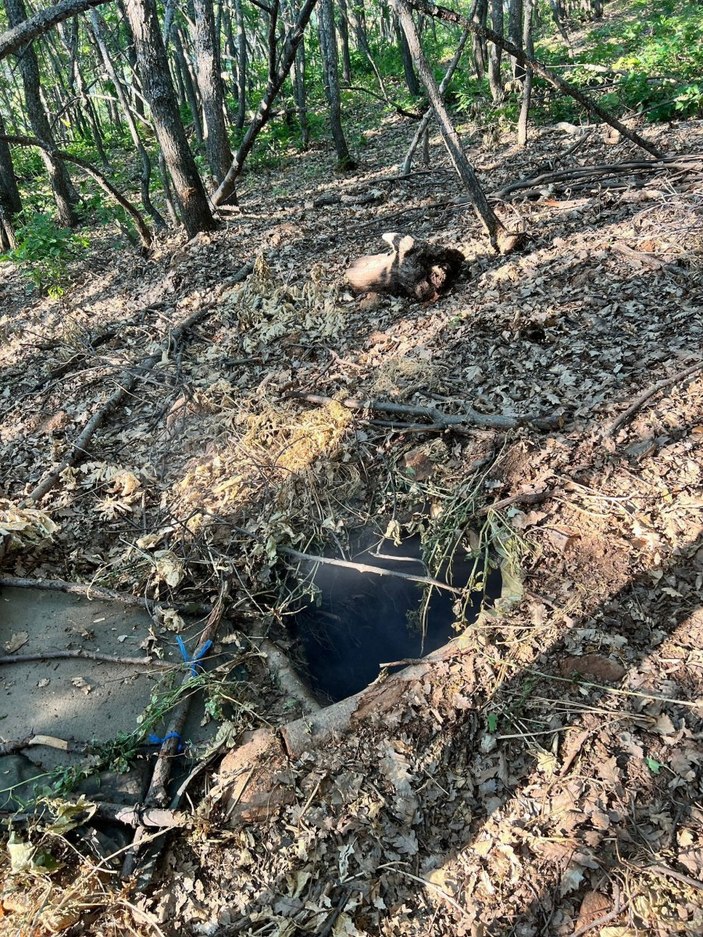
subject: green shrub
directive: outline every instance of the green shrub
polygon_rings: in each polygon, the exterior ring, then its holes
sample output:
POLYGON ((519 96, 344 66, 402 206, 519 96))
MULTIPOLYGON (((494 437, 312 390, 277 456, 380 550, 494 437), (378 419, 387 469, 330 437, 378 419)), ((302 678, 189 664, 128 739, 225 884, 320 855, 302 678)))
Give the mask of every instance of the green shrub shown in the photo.
POLYGON ((53 297, 61 296, 65 291, 67 280, 69 262, 82 250, 89 247, 89 238, 70 229, 59 227, 48 214, 35 213, 15 230, 16 248, 4 255, 3 259, 14 261, 39 290, 53 297))

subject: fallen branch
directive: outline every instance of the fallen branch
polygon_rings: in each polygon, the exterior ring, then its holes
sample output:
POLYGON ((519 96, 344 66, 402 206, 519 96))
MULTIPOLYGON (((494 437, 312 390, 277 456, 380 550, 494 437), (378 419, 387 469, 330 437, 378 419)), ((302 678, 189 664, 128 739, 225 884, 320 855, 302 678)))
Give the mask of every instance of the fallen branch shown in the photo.
POLYGON ((81 659, 130 666, 146 666, 172 670, 176 664, 157 659, 115 656, 84 650, 60 650, 34 653, 21 655, 0 655, 0 665, 4 664, 25 663, 65 659, 81 659))
MULTIPOLYGON (((189 814, 183 811, 153 808, 144 808, 137 806, 128 806, 107 802, 86 802, 85 807, 87 813, 104 819, 134 827, 139 826, 154 828, 170 829, 185 826, 190 819, 189 814)), ((1 821, 5 824, 17 825, 36 821, 46 812, 45 806, 39 806, 36 810, 17 813, 10 810, 0 810, 0 814, 8 818, 1 821)), ((69 799, 69 803, 75 803, 69 799)))
POLYGON ((683 156, 677 155, 646 161, 628 161, 612 164, 603 164, 585 167, 574 167, 515 181, 492 193, 491 198, 506 199, 508 195, 516 191, 559 182, 593 178, 599 176, 628 174, 639 171, 651 172, 661 168, 669 168, 687 171, 695 171, 703 168, 703 156, 683 156))
POLYGON ((142 245, 148 249, 153 241, 152 233, 139 211, 120 193, 96 167, 81 158, 77 157, 58 149, 54 146, 36 138, 14 135, 0 135, 0 139, 10 144, 24 146, 32 146, 43 150, 50 155, 53 159, 74 164, 80 167, 87 174, 130 215, 134 222, 139 234, 142 245))
POLYGON ((527 55, 519 48, 490 29, 474 21, 451 10, 425 0, 407 0, 408 4, 416 11, 440 20, 464 27, 481 38, 490 41, 510 55, 520 64, 530 69, 562 93, 571 97, 636 145, 657 158, 662 156, 661 152, 652 144, 627 127, 615 117, 580 91, 577 87, 562 79, 539 61, 527 55))
POLYGON ((307 554, 288 547, 282 547, 278 550, 285 555, 298 560, 351 569, 358 572, 403 579, 409 581, 438 588, 461 596, 464 590, 450 585, 433 577, 410 574, 371 565, 316 555, 307 554))
POLYGON ((304 713, 316 712, 320 710, 320 705, 314 697, 310 690, 299 676, 285 654, 270 641, 264 639, 259 646, 265 655, 269 669, 280 688, 291 698, 299 703, 304 713))
POLYGON ((628 408, 603 429, 603 436, 611 437, 653 396, 659 391, 694 374, 703 367, 703 361, 699 361, 683 370, 654 384, 637 397, 628 408))
MULTIPOLYGON (((165 358, 173 345, 181 340, 189 329, 206 318, 220 307, 218 302, 212 302, 198 310, 171 331, 168 337, 157 352, 148 356, 135 366, 125 371, 118 379, 118 388, 94 414, 86 424, 73 445, 72 452, 34 488, 23 502, 23 506, 39 501, 52 489, 65 469, 80 463, 88 454, 87 446, 97 430, 108 417, 132 391, 138 380, 142 379, 159 363, 165 358)), ((247 263, 227 282, 232 283, 240 282, 248 277, 253 269, 253 263, 247 263)))
MULTIPOLYGON (((173 710, 164 740, 161 745, 148 790, 144 799, 145 806, 149 808, 160 808, 164 806, 168 798, 167 788, 174 760, 178 754, 180 742, 190 706, 191 694, 186 692, 173 710)), ((213 608, 191 659, 196 662, 203 659, 216 636, 224 615, 229 587, 229 582, 223 581, 217 601, 213 608)), ((139 850, 146 836, 146 827, 140 824, 136 829, 131 848, 127 851, 122 868, 122 878, 130 877, 135 871, 139 857, 139 850)), ((186 688, 194 676, 187 670, 181 685, 186 688)), ((141 888, 146 885, 151 876, 147 874, 144 882, 140 882, 141 888)), ((153 866, 160 847, 154 847, 157 853, 151 857, 153 866)))
POLYGON ((433 421, 430 429, 435 430, 440 426, 447 429, 468 424, 505 430, 529 424, 541 429, 551 429, 559 424, 560 417, 523 416, 518 418, 494 414, 484 414, 467 407, 461 414, 446 414, 434 407, 413 406, 375 399, 345 398, 339 399, 316 394, 311 394, 300 392, 288 392, 285 397, 323 405, 334 402, 350 409, 373 410, 404 415, 423 416, 433 421))
POLYGON ((76 583, 53 579, 35 579, 24 577, 0 576, 0 588, 24 588, 45 591, 55 591, 83 596, 92 601, 117 602, 126 606, 143 608, 150 613, 167 608, 189 615, 209 615, 213 607, 200 603, 185 603, 153 602, 149 599, 90 584, 76 583))

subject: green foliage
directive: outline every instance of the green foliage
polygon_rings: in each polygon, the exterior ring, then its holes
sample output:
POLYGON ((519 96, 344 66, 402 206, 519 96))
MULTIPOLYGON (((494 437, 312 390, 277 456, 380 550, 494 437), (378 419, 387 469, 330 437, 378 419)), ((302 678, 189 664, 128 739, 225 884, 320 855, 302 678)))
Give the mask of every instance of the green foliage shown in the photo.
POLYGON ((15 147, 13 151, 13 166, 17 177, 19 181, 25 180, 29 181, 41 176, 45 172, 43 160, 39 150, 33 147, 15 147))
MULTIPOLYGON (((703 7, 688 0, 633 0, 625 14, 591 28, 576 58, 576 67, 568 73, 569 80, 591 94, 602 90, 601 103, 617 113, 636 111, 655 121, 700 116, 703 112, 703 7)), ((538 43, 538 53, 547 63, 557 64, 565 61, 567 52, 563 44, 553 39, 538 43)))
POLYGON ((16 230, 16 247, 2 257, 16 263, 39 290, 46 291, 52 298, 63 295, 67 283, 68 265, 80 252, 88 247, 90 242, 86 236, 69 229, 59 227, 48 214, 36 213, 24 221, 20 215, 21 224, 16 230))

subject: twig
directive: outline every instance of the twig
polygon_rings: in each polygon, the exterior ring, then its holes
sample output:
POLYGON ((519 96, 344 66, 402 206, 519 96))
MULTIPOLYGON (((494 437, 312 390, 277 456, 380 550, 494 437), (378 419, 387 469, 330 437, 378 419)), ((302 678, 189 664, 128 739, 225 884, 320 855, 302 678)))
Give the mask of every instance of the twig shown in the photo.
POLYGON ((393 577, 431 586, 460 595, 464 594, 463 590, 448 584, 433 577, 423 576, 386 569, 382 567, 316 555, 307 554, 287 547, 280 547, 278 551, 285 555, 303 561, 351 569, 361 573, 369 573, 381 576, 393 577))
POLYGON ((151 602, 149 599, 90 584, 76 583, 54 579, 35 579, 24 577, 2 576, 0 580, 0 588, 24 588, 48 591, 56 591, 84 596, 90 600, 117 602, 129 606, 143 608, 150 612, 163 608, 167 608, 193 615, 208 615, 212 610, 211 606, 200 603, 185 603, 151 602))
MULTIPOLYGON (((185 826, 191 817, 187 812, 164 809, 141 807, 137 805, 131 806, 107 802, 86 802, 85 806, 88 813, 95 807, 95 815, 105 819, 121 823, 128 826, 136 827, 140 825, 151 828, 173 828, 185 826)), ((10 818, 1 822, 16 824, 24 823, 34 820, 41 819, 44 809, 44 805, 40 804, 34 810, 17 813, 10 810, 0 809, 0 815, 10 818)), ((69 799, 68 803, 76 803, 69 799)))
MULTIPOLYGON (((108 417, 132 391, 138 380, 143 378, 159 363, 166 357, 174 344, 180 341, 188 330, 221 307, 216 301, 200 308, 172 330, 157 352, 144 358, 140 363, 124 372, 118 379, 118 388, 98 410, 91 417, 73 444, 72 450, 55 469, 48 473, 23 502, 24 505, 37 502, 52 489, 65 469, 76 465, 88 455, 87 447, 96 431, 108 417)), ((253 263, 248 263, 243 266, 229 282, 240 282, 248 277, 253 269, 253 263)))
POLYGON ((614 906, 613 910, 602 916, 588 923, 574 931, 571 937, 581 937, 590 931, 599 928, 617 918, 623 911, 626 905, 621 905, 620 898, 619 887, 614 882, 614 906))
POLYGON ((662 864, 656 864, 651 866, 637 867, 639 871, 649 872, 653 874, 671 878, 696 890, 703 890, 703 882, 702 882, 668 867, 662 864))
POLYGON ((421 884, 434 892, 444 899, 464 917, 468 917, 469 915, 466 909, 461 906, 458 902, 443 889, 433 882, 409 872, 404 869, 398 867, 392 863, 382 865, 378 866, 377 871, 385 870, 387 869, 405 876, 416 882, 421 884))
POLYGON ((533 504, 542 502, 550 497, 555 493, 555 489, 551 488, 547 488, 543 490, 535 492, 525 492, 516 494, 484 506, 476 512, 479 517, 487 514, 492 511, 498 511, 513 504, 522 503, 533 504))
POLYGON ((157 659, 147 658, 114 656, 106 654, 84 650, 58 650, 18 655, 14 654, 0 656, 0 665, 7 664, 37 662, 62 659, 83 659, 121 665, 136 666, 146 666, 167 669, 173 669, 177 664, 157 659))
POLYGON ((628 421, 642 406, 648 400, 660 390, 695 373, 703 367, 703 360, 700 360, 682 371, 675 374, 654 384, 633 401, 633 403, 621 414, 610 423, 603 431, 603 435, 610 437, 614 435, 624 423, 628 421))
POLYGON ((433 421, 432 430, 441 426, 445 428, 470 424, 491 428, 511 429, 527 424, 531 424, 541 429, 553 428, 558 423, 559 417, 542 417, 534 415, 517 417, 510 417, 502 415, 483 414, 468 407, 460 414, 446 414, 434 407, 413 406, 375 399, 345 398, 338 399, 322 395, 291 391, 285 394, 285 398, 291 398, 322 405, 334 402, 350 409, 374 410, 405 415, 423 416, 433 421))
POLYGON ((314 937, 328 937, 332 932, 337 921, 347 904, 352 893, 353 889, 352 884, 346 884, 342 887, 340 895, 336 902, 335 906, 320 929, 315 933, 314 937))

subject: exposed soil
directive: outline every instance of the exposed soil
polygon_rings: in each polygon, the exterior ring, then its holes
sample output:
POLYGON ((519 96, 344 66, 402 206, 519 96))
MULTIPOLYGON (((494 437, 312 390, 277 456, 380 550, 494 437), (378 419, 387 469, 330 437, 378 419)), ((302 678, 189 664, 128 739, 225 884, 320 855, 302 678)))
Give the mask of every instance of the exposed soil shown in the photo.
MULTIPOLYGON (((30 296, 14 268, 2 266, 0 494, 15 506, 70 452, 72 442, 130 368, 159 348, 174 326, 205 305, 210 313, 171 347, 97 432, 86 454, 37 505, 58 527, 50 541, 37 515, 21 514, 1 574, 85 581, 170 601, 213 602, 223 578, 230 580, 230 618, 246 653, 265 630, 286 646, 276 598, 286 567, 282 547, 319 552, 371 518, 439 535, 442 517, 489 520, 494 531, 511 531, 522 583, 388 703, 366 706, 330 738, 290 757, 269 728, 263 757, 239 753, 243 730, 282 725, 301 710, 272 684, 262 661, 224 772, 209 775, 196 821, 173 837, 149 893, 120 890, 85 864, 72 882, 36 885, 11 875, 5 888, 44 900, 5 903, 8 932, 118 934, 404 935, 699 934, 702 930, 703 485, 703 307, 703 175, 671 168, 561 185, 496 205, 507 225, 530 234, 523 253, 495 257, 459 191, 439 139, 432 139, 431 167, 402 180, 393 176, 415 128, 396 118, 366 137, 358 173, 330 180, 330 152, 301 155, 273 173, 248 176, 240 198, 244 209, 213 235, 162 243, 148 260, 108 242, 75 269, 77 285, 59 301, 30 296), (342 273, 355 257, 381 249, 380 234, 394 230, 460 249, 468 259, 459 283, 434 305, 381 297, 357 299, 346 291, 342 273), (551 428, 421 427, 426 418, 343 406, 346 397, 496 416, 546 418, 551 428), (618 426, 613 424, 643 392, 668 379, 618 426), (232 279, 251 260, 255 273, 239 286, 232 279), (291 393, 331 398, 313 404, 291 393), (485 508, 510 498, 498 515, 485 508)), ((599 127, 570 155, 575 138, 554 127, 540 130, 525 151, 508 139, 482 143, 464 129, 470 157, 489 190, 550 169, 643 158, 599 127)), ((643 131, 669 154, 703 151, 703 121, 643 131)), ((155 623, 156 643, 173 639, 155 623)))

